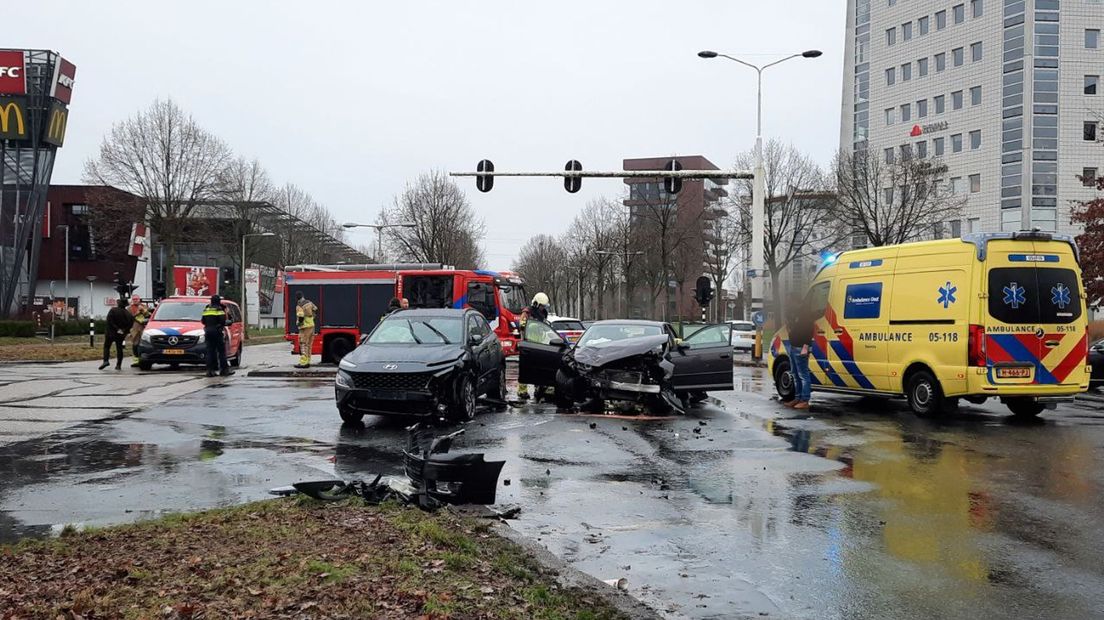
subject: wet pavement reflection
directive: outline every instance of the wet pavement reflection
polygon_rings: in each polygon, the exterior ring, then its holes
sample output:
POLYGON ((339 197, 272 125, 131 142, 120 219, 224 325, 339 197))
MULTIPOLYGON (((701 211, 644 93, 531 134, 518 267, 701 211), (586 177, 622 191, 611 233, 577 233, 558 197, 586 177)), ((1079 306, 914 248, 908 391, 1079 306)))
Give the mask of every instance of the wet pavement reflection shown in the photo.
MULTIPOLYGON (((817 396, 814 410, 797 415, 770 399, 770 384, 761 370, 736 369, 737 389, 674 419, 564 414, 541 402, 478 415, 454 449, 505 459, 498 500, 523 507, 515 526, 582 570, 601 578, 626 577, 630 592, 672 617, 928 618, 965 616, 1078 618, 1099 615, 1096 595, 1104 586, 1101 489, 1104 416, 1090 405, 1065 407, 1030 425, 1013 424, 998 405, 966 406, 958 416, 944 420, 915 419, 900 403, 817 396)), ((41 440, 0 447, 0 543, 57 530, 63 523, 110 523, 263 498, 268 488, 302 480, 401 473, 404 422, 369 418, 363 426, 341 426, 328 383, 242 378, 128 417, 81 426, 41 440)))

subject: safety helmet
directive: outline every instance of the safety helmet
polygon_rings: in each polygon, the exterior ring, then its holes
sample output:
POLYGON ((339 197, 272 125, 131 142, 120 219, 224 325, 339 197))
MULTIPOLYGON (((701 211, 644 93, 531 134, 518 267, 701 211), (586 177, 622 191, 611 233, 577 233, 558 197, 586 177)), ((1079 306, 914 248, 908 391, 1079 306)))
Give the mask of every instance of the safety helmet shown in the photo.
POLYGON ((543 292, 539 292, 534 295, 532 302, 534 304, 542 306, 549 306, 549 299, 547 295, 543 292))

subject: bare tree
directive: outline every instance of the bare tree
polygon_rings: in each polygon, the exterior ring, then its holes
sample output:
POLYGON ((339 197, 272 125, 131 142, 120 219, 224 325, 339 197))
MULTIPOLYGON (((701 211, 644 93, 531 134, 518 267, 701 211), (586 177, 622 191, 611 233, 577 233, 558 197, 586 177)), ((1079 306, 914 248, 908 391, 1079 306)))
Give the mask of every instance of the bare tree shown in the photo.
MULTIPOLYGON (((658 193, 647 194, 634 199, 630 194, 631 216, 639 231, 639 239, 649 240, 645 246, 645 258, 640 263, 651 286, 654 300, 662 290, 664 301, 663 310, 659 314, 662 319, 667 320, 671 304, 671 288, 668 281, 679 277, 676 261, 677 253, 684 244, 701 242, 704 211, 691 209, 680 209, 678 204, 693 204, 703 199, 704 183, 687 183, 679 194, 668 194, 658 180, 651 181, 658 186, 658 193)), ((696 269, 700 276, 701 265, 697 264, 696 269)), ((701 255, 699 251, 697 255, 699 263, 701 255)))
POLYGON ((476 215, 464 193, 444 172, 435 170, 419 176, 413 184, 408 184, 404 190, 381 215, 381 223, 412 223, 413 227, 395 227, 386 229, 387 244, 400 260, 433 263, 443 263, 462 268, 476 268, 484 261, 480 243, 485 233, 484 223, 476 215))
POLYGON ((98 156, 85 162, 84 179, 89 183, 113 186, 140 196, 146 205, 146 215, 154 232, 167 248, 166 273, 170 274, 177 257, 176 245, 184 230, 184 225, 200 203, 218 197, 219 179, 231 156, 230 150, 223 141, 199 126, 192 117, 170 100, 157 100, 145 111, 114 125, 101 144, 98 156))
MULTIPOLYGON (((617 222, 624 217, 624 207, 606 198, 600 198, 589 202, 574 219, 561 243, 568 253, 579 282, 579 288, 593 300, 591 313, 595 319, 605 318, 605 293, 616 256, 607 252, 617 245, 617 222)), ((580 304, 580 315, 584 314, 584 308, 580 304)))
POLYGON ((536 235, 526 242, 513 265, 513 269, 521 276, 529 292, 544 292, 549 296, 553 306, 561 311, 567 307, 569 294, 571 288, 572 276, 564 267, 566 260, 566 253, 557 240, 550 235, 536 235))
MULTIPOLYGON (((704 262, 708 274, 712 280, 718 299, 726 283, 736 270, 741 248, 747 237, 741 225, 739 214, 730 209, 712 221, 707 239, 707 249, 704 262)), ((724 315, 719 309, 724 300, 719 299, 713 303, 715 320, 720 320, 724 315)))
POLYGON ((863 151, 852 153, 842 150, 837 156, 833 165, 837 197, 834 216, 854 231, 865 236, 871 246, 898 244, 918 239, 930 233, 944 222, 961 216, 965 201, 964 197, 946 189, 943 178, 948 168, 938 160, 908 157, 906 153, 888 163, 873 154, 863 151))
POLYGON ((322 259, 314 240, 305 239, 295 233, 295 220, 308 221, 318 208, 317 203, 309 193, 291 182, 273 191, 272 198, 275 206, 291 217, 279 223, 277 232, 282 242, 282 249, 280 261, 283 266, 294 264, 307 263, 322 259))
MULTIPOLYGON (((792 145, 771 139, 764 147, 765 184, 764 261, 770 274, 776 301, 781 301, 782 272, 792 264, 797 257, 807 253, 810 243, 814 241, 826 246, 834 245, 842 232, 830 203, 830 195, 823 193, 827 186, 827 178, 819 166, 810 158, 792 145)), ((750 247, 752 232, 752 179, 743 179, 736 182, 735 189, 730 199, 730 207, 738 216, 738 225, 745 244, 750 247)), ((736 166, 739 170, 753 168, 754 151, 749 151, 737 156, 736 166)))

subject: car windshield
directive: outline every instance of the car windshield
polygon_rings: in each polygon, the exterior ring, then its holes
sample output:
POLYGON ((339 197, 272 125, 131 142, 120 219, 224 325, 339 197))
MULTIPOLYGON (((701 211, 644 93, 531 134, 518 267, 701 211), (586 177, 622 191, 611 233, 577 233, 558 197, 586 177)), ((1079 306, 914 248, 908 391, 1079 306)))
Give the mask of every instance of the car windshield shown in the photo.
POLYGON ((461 317, 425 316, 404 316, 401 312, 380 323, 370 335, 367 342, 373 344, 417 344, 434 345, 456 343, 462 341, 463 325, 461 317))
POLYGON ((497 283, 502 302, 507 310, 514 314, 520 313, 527 304, 524 288, 519 284, 507 284, 497 283))
POLYGON ((166 321, 200 321, 203 310, 207 304, 205 301, 189 301, 185 302, 164 302, 159 305, 153 316, 153 320, 166 321))
POLYGON ((552 327, 558 331, 564 330, 581 331, 585 329, 580 321, 573 320, 556 320, 551 322, 552 327))
POLYGON ((657 325, 635 324, 603 324, 591 326, 583 335, 578 345, 579 347, 596 346, 602 346, 611 342, 643 337, 663 335, 663 329, 657 325))

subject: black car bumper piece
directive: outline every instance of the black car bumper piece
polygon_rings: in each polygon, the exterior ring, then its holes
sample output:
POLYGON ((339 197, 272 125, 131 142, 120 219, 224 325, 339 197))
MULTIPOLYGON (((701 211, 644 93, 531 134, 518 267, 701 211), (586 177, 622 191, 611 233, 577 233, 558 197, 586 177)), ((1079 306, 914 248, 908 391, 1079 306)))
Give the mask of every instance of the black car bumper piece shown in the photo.
POLYGON ((336 405, 341 409, 363 414, 426 417, 437 417, 445 414, 450 401, 453 375, 451 370, 432 372, 394 373, 351 372, 339 368, 335 390, 336 405))

